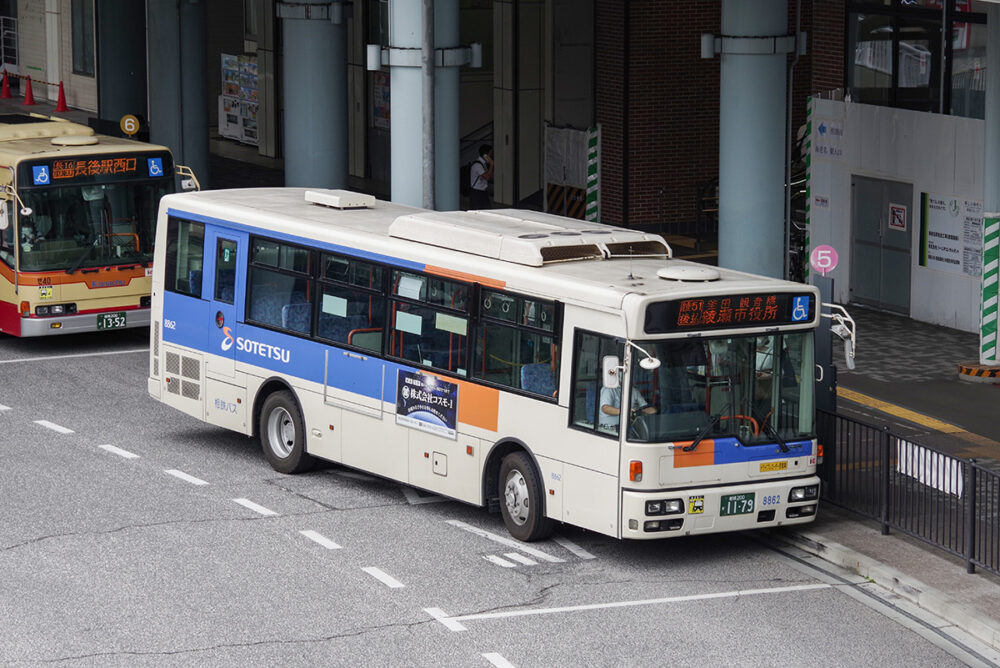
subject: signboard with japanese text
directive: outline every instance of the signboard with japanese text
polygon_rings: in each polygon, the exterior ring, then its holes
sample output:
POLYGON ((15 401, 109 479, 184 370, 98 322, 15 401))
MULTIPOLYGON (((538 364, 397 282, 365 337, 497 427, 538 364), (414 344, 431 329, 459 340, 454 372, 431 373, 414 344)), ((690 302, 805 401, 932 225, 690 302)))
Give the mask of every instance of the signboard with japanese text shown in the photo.
POLYGON ((972 277, 980 277, 982 270, 983 237, 982 226, 982 203, 978 201, 921 193, 920 250, 920 266, 972 277))
POLYGON ((400 369, 397 374, 396 423, 454 439, 457 438, 458 385, 428 374, 400 369))
POLYGON ((757 293, 759 294, 702 297, 652 303, 647 306, 644 330, 647 334, 655 334, 691 330, 703 330, 803 324, 811 322, 815 314, 815 301, 812 294, 778 293, 757 293))
POLYGON ((142 179, 155 179, 173 176, 173 163, 169 152, 151 152, 104 155, 97 154, 93 155, 26 161, 19 166, 21 187, 42 186, 82 185, 142 179))

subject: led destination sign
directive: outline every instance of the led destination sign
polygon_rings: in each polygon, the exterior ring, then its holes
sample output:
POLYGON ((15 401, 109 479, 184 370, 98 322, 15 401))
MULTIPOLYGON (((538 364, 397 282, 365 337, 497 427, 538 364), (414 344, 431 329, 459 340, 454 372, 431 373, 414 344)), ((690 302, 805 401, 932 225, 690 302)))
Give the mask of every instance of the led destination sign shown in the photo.
POLYGON ((154 153, 133 153, 114 155, 94 155, 60 158, 24 163, 20 166, 20 183, 22 187, 38 187, 87 184, 150 178, 160 178, 173 175, 173 163, 169 153, 158 152, 154 153))
POLYGON ((758 293, 760 294, 714 296, 659 302, 647 305, 644 330, 648 334, 658 334, 689 330, 727 329, 802 324, 810 322, 814 316, 815 301, 812 294, 776 293, 758 293))

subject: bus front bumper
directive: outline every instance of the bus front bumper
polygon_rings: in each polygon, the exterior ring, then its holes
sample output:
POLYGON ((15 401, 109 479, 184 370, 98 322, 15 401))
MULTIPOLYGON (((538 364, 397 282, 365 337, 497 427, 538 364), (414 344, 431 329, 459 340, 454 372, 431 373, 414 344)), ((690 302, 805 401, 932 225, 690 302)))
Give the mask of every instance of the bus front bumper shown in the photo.
MULTIPOLYGON (((75 315, 20 318, 21 336, 26 337, 56 335, 102 331, 111 331, 110 327, 98 330, 98 319, 106 313, 88 313, 75 315)), ((151 308, 139 308, 116 312, 125 314, 125 326, 117 329, 144 327, 149 327, 151 308)))
POLYGON ((814 520, 817 512, 820 481, 817 476, 719 487, 700 487, 649 492, 623 491, 621 537, 628 539, 653 539, 764 528, 807 523, 814 520), (791 500, 792 491, 801 488, 810 490, 809 498, 791 500))

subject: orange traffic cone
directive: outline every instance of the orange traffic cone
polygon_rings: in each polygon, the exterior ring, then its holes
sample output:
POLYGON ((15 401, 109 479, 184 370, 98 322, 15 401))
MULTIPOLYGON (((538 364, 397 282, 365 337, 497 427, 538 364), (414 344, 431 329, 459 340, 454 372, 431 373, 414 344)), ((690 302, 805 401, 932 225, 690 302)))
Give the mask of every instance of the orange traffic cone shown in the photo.
POLYGON ((26 79, 25 98, 24 96, 23 106, 35 105, 36 104, 34 100, 33 95, 31 82, 31 78, 29 75, 26 79))
POLYGON ((66 103, 66 99, 62 80, 59 84, 57 103, 54 112, 65 112, 69 111, 68 107, 66 103))
POLYGON ((3 73, 2 87, 0 87, 0 98, 8 99, 12 97, 8 78, 8 74, 6 70, 4 70, 3 73))

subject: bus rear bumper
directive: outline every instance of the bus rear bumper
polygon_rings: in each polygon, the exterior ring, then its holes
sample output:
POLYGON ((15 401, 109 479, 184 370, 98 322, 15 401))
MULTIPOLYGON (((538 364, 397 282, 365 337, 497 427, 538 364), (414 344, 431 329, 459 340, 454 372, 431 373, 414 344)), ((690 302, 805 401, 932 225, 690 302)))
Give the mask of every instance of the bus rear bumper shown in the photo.
POLYGON ((812 522, 816 518, 820 480, 817 476, 720 487, 703 487, 650 492, 623 491, 621 538, 645 540, 801 524, 812 522), (790 493, 797 488, 814 488, 816 493, 807 499, 790 501, 790 493), (679 506, 680 512, 670 512, 672 506, 679 506))
MULTIPOLYGON (((98 331, 98 319, 101 314, 96 313, 38 318, 20 318, 21 337, 46 336, 90 332, 98 331)), ((151 309, 147 308, 125 310, 126 318, 125 328, 148 327, 150 323, 151 309)))

